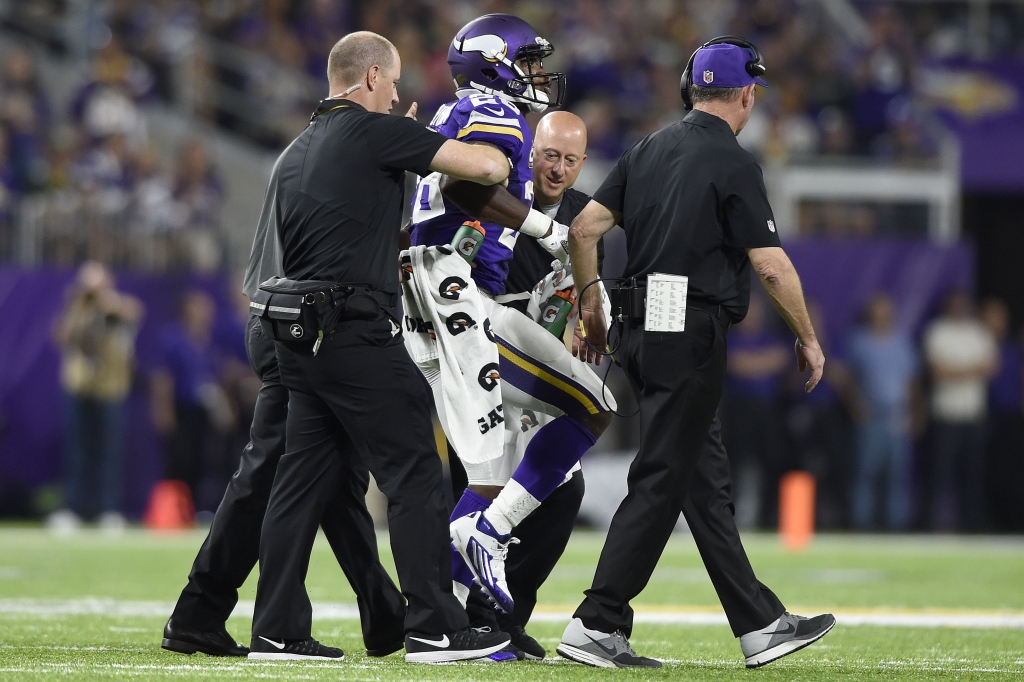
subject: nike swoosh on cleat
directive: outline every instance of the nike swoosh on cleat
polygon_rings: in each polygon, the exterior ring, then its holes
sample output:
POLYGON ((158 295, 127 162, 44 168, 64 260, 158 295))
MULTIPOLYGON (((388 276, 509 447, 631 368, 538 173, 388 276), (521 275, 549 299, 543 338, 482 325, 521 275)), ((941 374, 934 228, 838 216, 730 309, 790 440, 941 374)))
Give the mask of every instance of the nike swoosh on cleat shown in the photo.
POLYGON ((589 639, 603 651, 610 656, 614 656, 616 651, 615 647, 606 647, 602 644, 588 635, 584 634, 589 639))
POLYGON ((279 643, 275 641, 259 635, 259 638, 267 642, 279 650, 283 650, 286 646, 284 642, 279 643))
POLYGON ((409 636, 409 639, 430 645, 439 648, 448 648, 450 643, 447 635, 444 635, 441 640, 430 640, 409 636))
POLYGON ((774 632, 773 635, 783 635, 795 633, 796 629, 795 625, 791 623, 788 624, 786 629, 781 629, 774 632))

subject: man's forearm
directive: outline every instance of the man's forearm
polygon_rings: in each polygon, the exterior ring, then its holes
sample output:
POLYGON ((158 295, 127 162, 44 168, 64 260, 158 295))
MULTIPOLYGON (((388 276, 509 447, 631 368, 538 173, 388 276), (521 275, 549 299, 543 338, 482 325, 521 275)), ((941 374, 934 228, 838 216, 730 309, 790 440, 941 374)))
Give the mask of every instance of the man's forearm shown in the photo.
MULTIPOLYGON (((619 216, 592 199, 573 222, 569 232, 569 252, 572 265, 573 280, 578 291, 582 291, 590 283, 598 278, 598 260, 597 245, 602 235, 609 231, 616 223, 619 216)), ((594 286, 586 290, 585 297, 580 299, 580 306, 596 309, 601 307, 601 287, 594 286)))
POLYGON ((443 196, 451 201, 464 213, 480 221, 499 225, 513 229, 518 229, 529 215, 529 208, 501 185, 482 186, 476 183, 446 176, 442 181, 440 188, 443 196))
MULTIPOLYGON (((582 291, 590 283, 598 278, 598 264, 597 243, 600 237, 588 234, 578 235, 574 230, 570 228, 569 239, 569 245, 570 261, 572 265, 573 280, 578 291, 582 291)), ((588 287, 585 293, 585 298, 580 298, 580 305, 590 308, 596 308, 601 306, 601 291, 599 286, 588 287)))
POLYGON ((800 280, 795 268, 787 256, 779 249, 779 257, 767 258, 754 263, 755 268, 775 307, 799 340, 806 345, 818 342, 807 309, 800 280))

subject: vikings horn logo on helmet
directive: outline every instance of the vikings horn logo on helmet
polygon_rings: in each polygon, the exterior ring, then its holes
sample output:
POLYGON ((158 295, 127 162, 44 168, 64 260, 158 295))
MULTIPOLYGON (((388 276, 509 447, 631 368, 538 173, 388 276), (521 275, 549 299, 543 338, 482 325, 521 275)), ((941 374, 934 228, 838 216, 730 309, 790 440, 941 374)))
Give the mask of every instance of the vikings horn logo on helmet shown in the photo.
POLYGON ((448 60, 453 79, 458 89, 472 89, 488 95, 499 95, 520 105, 520 109, 541 113, 549 107, 560 107, 565 89, 565 73, 543 72, 543 60, 552 54, 554 49, 548 40, 538 35, 536 30, 522 19, 508 14, 488 14, 475 19, 459 30, 450 46, 448 60))

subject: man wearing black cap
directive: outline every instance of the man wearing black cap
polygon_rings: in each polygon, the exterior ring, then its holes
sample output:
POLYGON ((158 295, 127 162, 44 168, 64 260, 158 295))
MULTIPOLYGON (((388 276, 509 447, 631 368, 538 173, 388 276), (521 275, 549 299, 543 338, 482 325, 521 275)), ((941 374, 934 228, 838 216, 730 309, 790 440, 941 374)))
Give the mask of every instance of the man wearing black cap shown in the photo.
POLYGON ((781 248, 759 165, 734 139, 749 118, 765 66, 756 48, 741 38, 725 37, 707 43, 692 56, 683 79, 682 97, 690 110, 684 119, 645 138, 626 152, 571 228, 569 245, 576 283, 582 290, 576 352, 598 365, 606 348, 607 328, 598 287, 585 285, 597 279, 596 240, 618 223, 626 230, 628 255, 623 282, 613 296, 613 315, 624 321, 615 358, 624 365, 641 408, 642 445, 629 470, 627 495, 614 516, 592 585, 563 635, 557 652, 570 660, 601 667, 660 667, 660 661, 636 655, 628 643, 634 616, 629 603, 647 584, 681 512, 685 517, 749 667, 762 666, 822 638, 836 623, 830 613, 809 619, 789 614, 776 596, 753 575, 734 522, 729 468, 716 414, 726 367, 726 333, 747 312, 751 264, 796 338, 795 349, 800 369, 812 370, 805 389, 811 392, 822 376, 824 358, 809 320, 797 272, 781 248))

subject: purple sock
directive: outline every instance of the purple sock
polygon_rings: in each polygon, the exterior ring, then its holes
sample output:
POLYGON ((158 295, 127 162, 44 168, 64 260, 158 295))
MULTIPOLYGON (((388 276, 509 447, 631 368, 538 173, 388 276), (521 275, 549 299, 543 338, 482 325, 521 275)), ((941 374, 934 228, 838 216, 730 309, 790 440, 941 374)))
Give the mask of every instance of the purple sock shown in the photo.
POLYGON ((459 518, 463 517, 475 512, 484 510, 490 506, 491 502, 468 488, 466 488, 451 514, 450 521, 454 521, 459 518))
POLYGON ((563 415, 540 429, 528 445, 523 460, 512 475, 512 479, 516 481, 536 499, 542 501, 562 483, 566 475, 596 441, 593 435, 578 421, 567 415, 563 415))
MULTIPOLYGON (((490 501, 466 487, 451 515, 450 520, 452 521, 478 511, 483 511, 490 505, 490 501)), ((468 587, 473 584, 473 574, 458 551, 452 545, 451 552, 452 576, 454 580, 468 587)))

